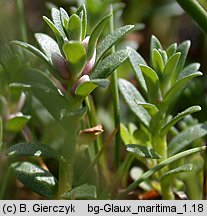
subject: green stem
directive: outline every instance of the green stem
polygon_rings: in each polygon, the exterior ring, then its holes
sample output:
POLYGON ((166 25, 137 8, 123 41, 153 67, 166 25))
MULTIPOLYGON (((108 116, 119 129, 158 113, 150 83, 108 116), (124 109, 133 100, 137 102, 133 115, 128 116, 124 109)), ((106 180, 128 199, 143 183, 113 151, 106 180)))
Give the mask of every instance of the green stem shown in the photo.
POLYGON ((186 12, 196 21, 203 30, 207 33, 207 13, 203 7, 195 0, 177 0, 177 1, 186 12))
POLYGON ((175 198, 174 194, 172 190, 170 182, 168 182, 160 181, 160 182, 162 197, 163 200, 174 200, 175 198))
MULTIPOLYGON (((118 86, 117 75, 117 71, 115 70, 112 74, 111 78, 112 80, 112 95, 114 111, 114 118, 115 128, 118 128, 117 135, 116 133, 115 140, 114 158, 114 164, 116 171, 119 167, 120 163, 120 140, 121 142, 120 135, 120 129, 119 131, 120 125, 120 112, 119 97, 118 86)), ((113 8, 112 3, 110 6, 110 11, 112 15, 110 21, 110 32, 113 33, 114 29, 113 8)), ((115 52, 115 48, 114 45, 111 49, 111 52, 113 53, 115 52)))
POLYGON ((159 132, 158 134, 156 131, 155 135, 152 136, 152 143, 153 147, 157 153, 161 156, 163 157, 160 159, 158 159, 158 162, 160 162, 166 159, 167 159, 167 147, 166 136, 161 136, 159 132))
POLYGON ((60 160, 59 171, 59 183, 58 196, 61 200, 61 196, 65 193, 71 190, 72 188, 73 172, 73 164, 69 162, 63 158, 60 160))
POLYGON ((120 164, 119 168, 111 180, 110 184, 107 185, 102 192, 100 199, 108 199, 110 196, 110 199, 116 199, 117 197, 117 192, 116 190, 117 184, 121 182, 121 187, 124 188, 127 183, 127 179, 130 167, 131 164, 134 159, 134 155, 132 154, 128 154, 122 164, 120 164))
POLYGON ((93 114, 92 108, 91 101, 89 97, 90 96, 86 97, 85 102, 88 110, 87 115, 88 113, 90 127, 96 126, 97 122, 96 119, 93 114))
POLYGON ((124 189, 126 186, 129 170, 133 160, 134 160, 134 155, 132 154, 127 154, 127 155, 123 162, 120 166, 118 170, 115 174, 113 178, 113 182, 111 186, 110 187, 110 191, 114 190, 113 189, 112 186, 115 185, 117 185, 117 182, 119 182, 121 178, 121 182, 124 183, 123 186, 124 189))
POLYGON ((77 130, 78 126, 77 122, 72 122, 72 120, 69 129, 65 130, 65 134, 64 143, 62 149, 62 155, 64 159, 63 158, 60 162, 59 173, 59 189, 58 193, 59 197, 64 193, 69 191, 72 189, 73 179, 73 172, 74 162, 76 154, 76 148, 77 134, 77 130))
MULTIPOLYGON (((153 147, 157 153, 161 156, 162 156, 162 158, 157 160, 158 164, 159 163, 166 160, 168 156, 167 155, 167 147, 166 134, 165 136, 161 136, 160 133, 155 133, 155 134, 152 139, 153 147)), ((174 195, 172 191, 170 182, 160 181, 161 190, 162 196, 162 198, 166 200, 173 199, 174 199, 174 195)), ((168 167, 167 166, 162 169, 158 171, 159 180, 160 178, 161 180, 162 175, 168 171, 168 167)))
POLYGON ((155 173, 164 167, 182 158, 197 152, 204 151, 206 148, 206 146, 202 146, 202 147, 193 148, 189 150, 184 151, 173 156, 161 162, 153 168, 144 173, 139 179, 131 184, 126 188, 124 192, 120 193, 120 197, 122 197, 133 190, 141 183, 147 180, 148 179, 155 173))
MULTIPOLYGON (((93 127, 97 125, 97 122, 95 117, 96 115, 96 113, 92 99, 91 101, 89 96, 85 100, 86 105, 88 109, 88 115, 90 127, 93 127)), ((96 154, 100 152, 104 147, 102 140, 100 136, 99 137, 98 135, 97 140, 94 141, 93 145, 90 145, 89 148, 89 155, 92 161, 94 161, 96 157, 96 154)), ((100 163, 102 170, 103 174, 104 172, 105 180, 108 182, 110 182, 110 174, 108 169, 106 157, 105 152, 103 152, 100 159, 100 163)))
POLYGON ((21 39, 22 41, 27 42, 28 39, 27 36, 26 21, 25 17, 24 2, 23 0, 17 0, 17 5, 19 17, 19 23, 20 27, 21 39))
MULTIPOLYGON (((96 125, 96 121, 92 113, 92 110, 90 102, 89 97, 86 97, 85 101, 87 109, 89 110, 87 111, 89 122, 89 126, 92 127, 96 125)), ((92 143, 91 144, 88 149, 90 158, 92 159, 90 160, 93 160, 95 156, 96 152, 96 148, 98 148, 98 144, 96 140, 92 143)))
POLYGON ((81 182, 85 177, 91 168, 97 164, 98 160, 100 160, 106 150, 106 149, 109 145, 111 142, 111 141, 117 132, 116 128, 113 132, 108 138, 106 142, 99 151, 90 164, 86 169, 83 174, 78 181, 79 182, 81 182))
POLYGON ((202 198, 201 186, 200 185, 198 181, 199 177, 198 178, 199 174, 193 171, 191 171, 193 172, 189 174, 186 180, 184 178, 184 183, 187 191, 189 192, 187 193, 190 200, 201 200, 202 198))
POLYGON ((10 178, 11 171, 11 167, 9 165, 9 167, 4 178, 3 184, 2 184, 0 192, 0 200, 3 200, 7 186, 10 178))
POLYGON ((207 198, 207 190, 206 192, 207 184, 207 152, 205 152, 207 151, 203 152, 204 167, 203 174, 203 200, 206 200, 207 198))
MULTIPOLYGON (((89 97, 91 96, 89 96, 85 98, 85 103, 88 110, 87 113, 88 114, 89 126, 92 127, 96 125, 97 124, 95 116, 93 115, 91 103, 90 99, 89 97)), ((89 145, 88 150, 89 156, 92 162, 94 160, 96 153, 98 150, 99 149, 98 144, 98 137, 94 142, 89 145)), ((99 173, 98 166, 95 166, 94 171, 95 169, 96 175, 96 181, 99 182, 99 173)), ((80 179, 80 181, 78 181, 78 183, 82 181, 85 177, 88 172, 88 169, 86 169, 84 173, 80 179)), ((98 184, 97 185, 98 187, 98 184)))

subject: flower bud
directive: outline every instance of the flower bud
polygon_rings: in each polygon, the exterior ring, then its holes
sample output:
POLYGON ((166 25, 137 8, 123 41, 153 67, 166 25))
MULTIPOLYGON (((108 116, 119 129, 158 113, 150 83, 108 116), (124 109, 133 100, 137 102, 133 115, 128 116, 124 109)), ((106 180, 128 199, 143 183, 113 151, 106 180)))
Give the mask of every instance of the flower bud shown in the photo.
POLYGON ((61 78, 65 79, 66 80, 70 80, 71 76, 68 63, 67 62, 61 55, 57 53, 53 53, 51 57, 52 61, 52 62, 54 66, 61 78))
POLYGON ((78 86, 85 82, 90 81, 90 79, 88 75, 83 75, 81 78, 76 81, 71 90, 73 94, 74 93, 75 93, 76 90, 78 86))
POLYGON ((92 70, 95 64, 96 56, 96 50, 95 50, 92 57, 86 64, 82 73, 84 75, 90 74, 90 73, 92 70))
POLYGON ((83 45, 86 50, 88 49, 88 45, 90 37, 91 36, 87 36, 82 42, 83 45))
MULTIPOLYGON (((90 74, 90 73, 94 66, 96 58, 96 48, 95 50, 92 57, 86 64, 84 69, 83 70, 82 75, 86 75, 90 74)), ((88 48, 88 44, 89 42, 90 36, 87 36, 82 42, 82 43, 86 50, 86 52, 88 48)))

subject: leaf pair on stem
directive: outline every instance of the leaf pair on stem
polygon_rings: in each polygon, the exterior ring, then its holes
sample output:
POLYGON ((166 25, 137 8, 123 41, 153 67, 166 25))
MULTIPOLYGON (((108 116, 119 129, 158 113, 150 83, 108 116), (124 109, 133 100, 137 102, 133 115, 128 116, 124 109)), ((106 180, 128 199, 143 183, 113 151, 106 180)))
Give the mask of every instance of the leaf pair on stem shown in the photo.
MULTIPOLYGON (((201 110, 201 106, 193 106, 179 113, 174 118, 170 114, 178 98, 190 81, 194 78, 202 75, 202 73, 198 70, 200 65, 197 63, 192 63, 189 65, 185 66, 186 60, 190 45, 190 41, 185 41, 179 45, 173 44, 165 50, 163 49, 161 44, 155 36, 152 35, 150 47, 150 66, 148 66, 145 60, 135 50, 128 48, 131 52, 129 59, 135 76, 140 87, 140 92, 129 82, 123 79, 119 79, 119 88, 127 104, 131 110, 136 116, 140 124, 139 128, 136 128, 134 132, 130 135, 127 128, 122 124, 122 136, 128 151, 133 153, 143 162, 143 158, 157 159, 155 160, 146 160, 145 162, 147 167, 155 166, 152 170, 154 171, 159 165, 168 161, 172 157, 176 158, 176 154, 177 154, 183 151, 191 145, 193 141, 207 134, 206 123, 194 125, 179 133, 175 137, 169 136, 172 129, 174 129, 176 124, 186 116, 201 110), (126 138, 127 134, 131 136, 131 140, 126 138), (130 143, 127 141, 133 141, 130 143)), ((164 199, 173 199, 174 197, 172 189, 173 182, 161 181, 161 179, 171 173, 177 172, 177 170, 184 171, 184 169, 178 168, 183 166, 181 161, 172 171, 170 165, 158 171, 158 175, 154 178, 161 184, 159 189, 162 194, 164 199)), ((138 185, 138 181, 140 184, 139 178, 134 185, 138 185)), ((129 193, 129 189, 135 188, 130 186, 127 190, 129 193)))
POLYGON ((55 39, 43 33, 36 33, 35 38, 40 48, 39 49, 27 43, 19 41, 14 41, 11 43, 31 52, 40 59, 50 73, 50 77, 41 71, 31 68, 22 71, 21 73, 10 86, 15 89, 19 89, 29 92, 39 100, 46 109, 63 129, 65 134, 64 142, 61 148, 61 152, 58 152, 47 145, 31 143, 20 143, 11 147, 8 151, 9 157, 19 156, 48 158, 52 158, 59 161, 59 178, 58 180, 48 171, 30 162, 18 162, 11 165, 17 178, 23 183, 34 191, 48 198, 54 198, 54 197, 70 199, 71 198, 96 198, 95 186, 87 185, 81 185, 73 188, 74 183, 73 181, 74 165, 76 157, 87 149, 89 145, 103 130, 97 132, 97 128, 91 131, 90 135, 84 130, 79 134, 80 123, 87 112, 87 108, 83 106, 83 102, 96 87, 107 87, 109 83, 108 78, 114 70, 128 58, 130 54, 130 50, 124 49, 111 54, 108 50, 116 43, 128 32, 133 29, 134 25, 129 25, 121 27, 109 34, 98 44, 99 37, 107 24, 111 18, 111 14, 106 16, 98 22, 90 36, 87 35, 87 11, 83 4, 75 13, 69 16, 63 8, 58 9, 54 8, 51 11, 51 20, 45 16, 43 18, 54 34, 55 39), (80 147, 84 144, 84 148, 80 147))

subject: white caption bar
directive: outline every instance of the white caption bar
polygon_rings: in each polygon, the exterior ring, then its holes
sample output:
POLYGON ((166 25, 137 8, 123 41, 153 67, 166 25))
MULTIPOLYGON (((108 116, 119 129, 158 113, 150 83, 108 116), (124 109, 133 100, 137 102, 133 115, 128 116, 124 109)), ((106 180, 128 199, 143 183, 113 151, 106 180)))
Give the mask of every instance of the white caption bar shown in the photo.
POLYGON ((152 201, 126 200, 90 200, 82 201, 84 200, 76 201, 72 200, 72 201, 49 200, 39 201, 41 200, 33 201, 22 200, 24 201, 7 200, 9 201, 0 201, 0 214, 1 216, 5 215, 10 216, 10 215, 23 216, 48 216, 58 216, 62 215, 81 216, 135 216, 133 215, 149 216, 154 215, 158 216, 162 216, 189 215, 187 216, 193 215, 202 216, 207 215, 207 201, 198 200, 194 201, 168 201, 156 200, 152 201))

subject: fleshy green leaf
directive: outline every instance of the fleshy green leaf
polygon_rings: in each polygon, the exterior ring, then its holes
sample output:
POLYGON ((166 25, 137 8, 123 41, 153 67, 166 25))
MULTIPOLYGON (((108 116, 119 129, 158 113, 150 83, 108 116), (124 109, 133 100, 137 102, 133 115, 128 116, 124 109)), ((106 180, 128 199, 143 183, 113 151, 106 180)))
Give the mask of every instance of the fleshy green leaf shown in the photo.
MULTIPOLYGON (((18 83, 20 88, 22 88, 26 87, 25 90, 28 91, 32 91, 33 95, 39 100, 52 116, 58 121, 62 119, 64 113, 68 106, 68 102, 66 99, 48 78, 46 75, 41 72, 37 70, 32 69, 28 69, 23 71, 14 79, 16 83, 18 83)), ((17 87, 19 86, 15 86, 13 87, 17 87)))
POLYGON ((127 127, 121 123, 120 127, 120 131, 121 137, 125 145, 127 144, 134 143, 138 143, 136 138, 134 137, 134 133, 137 129, 136 125, 133 124, 135 123, 130 122, 127 127))
POLYGON ((90 77, 91 79, 95 79, 106 78, 110 76, 112 72, 118 68, 129 56, 130 55, 130 51, 125 49, 124 50, 120 50, 108 56, 100 62, 98 64, 95 68, 91 73, 90 77))
POLYGON ((174 43, 172 44, 168 47, 166 51, 168 58, 169 58, 175 54, 177 49, 177 43, 174 43))
POLYGON ((131 136, 132 136, 129 132, 127 128, 126 126, 125 128, 125 125, 121 123, 120 126, 120 131, 121 137, 124 143, 125 144, 132 143, 130 142, 131 140, 131 136))
POLYGON ((132 134, 137 130, 137 126, 132 122, 129 122, 128 125, 129 133, 132 134))
POLYGON ((62 37, 60 32, 51 20, 45 16, 43 16, 43 18, 53 32, 54 33, 58 43, 59 47, 61 47, 64 41, 62 37))
POLYGON ((179 45, 176 52, 180 52, 181 54, 180 59, 179 57, 179 61, 177 65, 176 69, 173 74, 171 79, 171 83, 174 84, 179 76, 185 64, 185 63, 187 56, 190 46, 191 42, 190 44, 190 41, 185 41, 179 45))
POLYGON ((173 156, 161 162, 157 165, 155 166, 151 169, 147 171, 136 181, 129 185, 126 189, 122 194, 126 194, 135 189, 139 184, 148 179, 155 173, 159 170, 168 165, 180 159, 188 156, 192 154, 197 153, 206 149, 206 146, 202 146, 202 147, 193 148, 189 150, 184 151, 173 156))
POLYGON ((151 68, 145 65, 139 65, 140 68, 144 76, 146 82, 148 94, 149 96, 149 100, 153 102, 153 100, 154 102, 157 98, 159 87, 159 79, 155 71, 151 68))
POLYGON ((86 52, 84 47, 82 43, 77 41, 69 41, 71 42, 64 43, 63 48, 64 53, 66 57, 70 64, 73 75, 75 75, 75 77, 78 77, 84 68, 86 61, 86 52))
POLYGON ((82 26, 80 17, 75 14, 74 14, 69 18, 67 30, 68 30, 68 36, 69 40, 80 41, 81 41, 82 33, 82 26))
POLYGON ((151 64, 152 66, 152 62, 153 50, 155 49, 159 50, 160 48, 162 51, 162 46, 158 39, 153 35, 152 35, 150 43, 150 56, 151 64))
POLYGON ((153 104, 143 102, 137 101, 136 100, 134 101, 138 104, 137 105, 141 106, 146 109, 151 116, 153 116, 159 111, 157 107, 153 104))
POLYGON ((98 62, 105 53, 118 41, 128 32, 135 27, 132 25, 125 25, 127 26, 123 26, 117 29, 112 33, 111 33, 105 37, 97 49, 96 63, 97 62, 98 62))
POLYGON ((63 38, 67 37, 66 36, 63 28, 61 19, 60 15, 60 11, 58 9, 54 8, 52 8, 51 12, 51 16, 54 24, 60 33, 63 38))
POLYGON ((18 163, 13 163, 11 166, 17 179, 22 182, 22 183, 33 191, 47 198, 53 198, 56 192, 58 183, 57 179, 49 172, 36 165, 29 162, 16 162, 18 163))
POLYGON ((163 109, 166 110, 170 108, 172 108, 173 103, 174 103, 177 98, 181 93, 186 86, 190 80, 198 76, 200 76, 203 74, 200 72, 195 72, 197 73, 193 73, 177 81, 167 93, 164 98, 162 106, 163 109))
POLYGON ((127 47, 127 50, 128 48, 131 52, 130 59, 131 63, 132 61, 134 66, 136 63, 137 65, 141 64, 142 65, 147 65, 146 61, 144 59, 137 51, 130 47, 127 47))
POLYGON ((89 95, 96 87, 101 87, 105 88, 108 87, 109 83, 110 82, 106 79, 97 79, 95 80, 91 80, 83 83, 76 88, 75 94, 81 96, 85 97, 89 95))
POLYGON ((144 128, 141 124, 140 128, 136 129, 133 133, 133 137, 136 142, 130 142, 132 143, 143 144, 147 146, 148 145, 149 147, 151 143, 150 142, 150 136, 151 136, 149 131, 146 130, 146 128, 144 128))
POLYGON ((192 171, 193 167, 193 164, 187 164, 183 165, 167 172, 161 177, 161 181, 169 181, 170 179, 171 178, 178 174, 185 172, 187 172, 192 171))
POLYGON ((59 36, 60 38, 61 36, 61 34, 57 28, 54 24, 48 17, 44 16, 43 17, 44 21, 46 22, 53 32, 54 34, 59 36))
POLYGON ((201 107, 199 106, 192 106, 180 113, 171 120, 162 128, 161 132, 162 134, 166 134, 170 129, 173 126, 179 121, 187 115, 197 112, 201 111, 201 107))
POLYGON ((46 90, 52 90, 58 93, 59 92, 56 86, 50 80, 47 76, 47 75, 40 71, 35 69, 26 69, 28 70, 24 70, 19 74, 15 76, 17 77, 14 77, 14 82, 24 84, 31 87, 31 86, 35 87, 39 87, 46 90))
POLYGON ((8 156, 32 156, 36 157, 53 158, 59 160, 60 160, 61 156, 58 152, 47 145, 43 144, 32 143, 26 142, 21 142, 23 143, 19 143, 10 147, 7 151, 8 156))
POLYGON ((52 67, 52 66, 48 57, 38 49, 35 47, 27 43, 19 41, 12 41, 11 43, 18 46, 31 52, 43 61, 50 70, 52 67))
POLYGON ((164 68, 162 83, 162 91, 164 95, 167 91, 168 91, 170 83, 170 80, 173 73, 174 73, 178 63, 181 53, 176 53, 172 55, 169 59, 164 68))
POLYGON ((6 129, 13 132, 20 132, 26 125, 31 118, 31 116, 16 116, 8 120, 8 122, 6 124, 6 129))
POLYGON ((123 79, 119 79, 119 87, 120 91, 129 107, 132 111, 145 126, 149 127, 149 123, 151 118, 147 111, 141 106, 137 105, 137 104, 135 101, 145 102, 144 98, 143 98, 134 86, 129 82, 123 79))
POLYGON ((183 78, 184 77, 189 75, 197 71, 198 71, 199 67, 200 69, 200 64, 198 63, 192 63, 190 64, 184 68, 182 72, 180 74, 178 80, 183 78))
POLYGON ((73 189, 70 191, 62 195, 63 198, 68 199, 73 199, 71 200, 77 199, 75 200, 81 199, 79 200, 86 199, 95 199, 97 198, 96 187, 92 185, 91 185, 86 184, 82 185, 73 189))
POLYGON ((183 149, 190 145, 192 142, 206 135, 207 133, 207 123, 203 123, 205 124, 198 124, 189 128, 188 128, 184 131, 179 134, 169 143, 168 150, 168 155, 172 156, 173 155, 179 152, 183 149))
POLYGON ((72 122, 76 122, 74 121, 78 122, 79 121, 86 115, 87 111, 87 107, 82 107, 82 108, 75 110, 77 111, 71 112, 65 112, 63 118, 61 120, 61 124, 67 129, 68 129, 68 125, 72 122))
POLYGON ((52 53, 56 53, 60 54, 60 51, 58 45, 54 39, 53 39, 47 35, 42 33, 37 33, 36 32, 35 37, 38 43, 42 50, 48 58, 49 59, 51 60, 51 57, 52 53))
POLYGON ((165 53, 165 50, 163 50, 159 49, 158 51, 160 54, 162 58, 162 59, 164 66, 167 62, 168 58, 166 51, 165 53))
POLYGON ((146 83, 141 70, 140 69, 138 65, 140 64, 147 65, 145 61, 141 56, 139 53, 138 53, 133 49, 129 47, 126 48, 129 49, 131 53, 129 57, 130 62, 132 66, 134 74, 142 89, 147 96, 147 88, 146 83))
POLYGON ((148 148, 150 147, 134 144, 128 144, 130 145, 126 145, 127 152, 128 151, 134 153, 139 156, 141 157, 148 158, 156 159, 160 159, 161 157, 152 150, 154 149, 148 148))
POLYGON ((87 13, 86 9, 85 4, 84 4, 80 6, 76 13, 81 17, 82 29, 82 41, 85 37, 87 32, 87 13))
POLYGON ((68 109, 69 103, 63 95, 54 91, 50 90, 45 90, 40 87, 32 87, 31 90, 33 94, 47 110, 57 121, 61 121, 64 116, 67 109, 68 109))
POLYGON ((105 16, 96 26, 92 32, 89 40, 88 47, 87 56, 87 60, 89 60, 93 57, 94 51, 95 51, 98 40, 99 37, 106 24, 109 22, 111 15, 110 13, 109 15, 105 16))
POLYGON ((154 49, 152 52, 152 65, 157 74, 160 78, 162 77, 162 73, 164 68, 164 64, 163 59, 160 53, 157 49, 154 49))
POLYGON ((160 42, 157 38, 156 36, 152 35, 150 43, 150 48, 152 52, 154 49, 158 49, 156 50, 161 49, 162 51, 162 46, 160 42))
POLYGON ((69 16, 67 12, 62 8, 60 8, 60 17, 62 25, 64 28, 67 33, 68 20, 69 22, 69 16))

